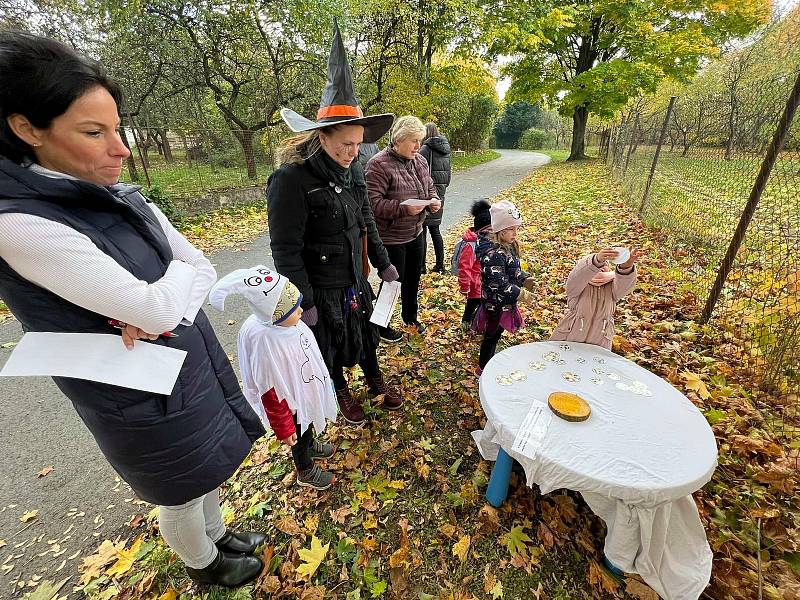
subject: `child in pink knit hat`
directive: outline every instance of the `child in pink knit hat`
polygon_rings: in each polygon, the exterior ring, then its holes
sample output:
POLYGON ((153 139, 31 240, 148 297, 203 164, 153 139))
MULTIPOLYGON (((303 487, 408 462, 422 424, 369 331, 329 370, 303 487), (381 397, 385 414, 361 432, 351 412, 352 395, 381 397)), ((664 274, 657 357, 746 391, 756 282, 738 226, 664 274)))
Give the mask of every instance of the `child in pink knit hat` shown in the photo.
POLYGON ((481 269, 481 305, 478 309, 473 321, 473 330, 485 334, 480 349, 478 375, 495 353, 497 344, 504 330, 513 332, 524 326, 524 320, 517 306, 518 301, 532 302, 533 296, 530 290, 533 286, 533 279, 520 267, 519 246, 516 238, 518 230, 522 225, 521 214, 513 203, 504 200, 494 203, 489 209, 491 220, 491 231, 478 237, 476 253, 481 269))
POLYGON ((636 261, 640 255, 639 251, 634 249, 626 261, 617 265, 615 272, 610 269, 608 262, 617 259, 618 249, 606 248, 596 253, 581 258, 572 270, 565 285, 567 296, 567 311, 558 323, 550 339, 554 341, 569 341, 595 344, 611 350, 614 333, 614 323, 613 316, 617 302, 634 288, 637 276, 636 261))

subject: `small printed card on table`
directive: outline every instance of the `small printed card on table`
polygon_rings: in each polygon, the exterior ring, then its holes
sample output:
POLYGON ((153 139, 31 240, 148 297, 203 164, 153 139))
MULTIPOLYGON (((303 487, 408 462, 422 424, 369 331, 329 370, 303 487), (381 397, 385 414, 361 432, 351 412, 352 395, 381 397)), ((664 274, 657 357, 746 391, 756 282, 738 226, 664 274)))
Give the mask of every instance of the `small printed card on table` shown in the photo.
POLYGON ((535 458, 546 434, 552 418, 552 414, 545 404, 534 401, 521 425, 512 445, 511 450, 531 459, 535 458))
POLYGON ((382 286, 371 317, 370 322, 382 327, 387 327, 394 312, 395 307, 400 295, 401 282, 395 281, 393 282, 384 282, 382 286))

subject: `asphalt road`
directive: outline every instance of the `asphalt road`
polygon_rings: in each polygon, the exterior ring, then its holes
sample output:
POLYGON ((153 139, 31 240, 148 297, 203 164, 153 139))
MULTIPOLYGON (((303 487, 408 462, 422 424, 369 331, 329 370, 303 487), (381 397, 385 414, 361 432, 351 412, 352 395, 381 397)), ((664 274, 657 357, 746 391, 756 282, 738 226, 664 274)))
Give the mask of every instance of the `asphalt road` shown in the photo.
MULTIPOLYGON (((48 378, 3 378, 0 382, 0 556, 0 599, 24 593, 17 586, 17 580, 28 582, 34 575, 60 580, 67 575, 77 575, 78 562, 104 539, 130 534, 127 524, 133 515, 149 511, 151 507, 137 502, 129 488, 122 483, 100 453, 93 439, 67 400, 48 378), (23 514, 38 509, 37 517, 25 523, 20 520, 23 514), (54 467, 46 476, 36 477, 45 467, 54 467)), ((475 199, 490 197, 511 186, 533 169, 549 162, 549 157, 536 153, 502 149, 500 158, 465 171, 456 172, 447 191, 442 232, 464 219, 475 199)), ((264 263, 270 266, 269 235, 265 234, 243 249, 226 249, 209 256, 220 276, 238 268, 264 263)), ((243 301, 232 297, 226 304, 226 312, 222 314, 209 307, 206 311, 226 351, 234 355, 239 324, 249 314, 243 301)), ((0 324, 0 345, 20 340, 22 332, 18 322, 11 320, 0 324)), ((0 364, 4 364, 12 350, 0 348, 0 364)), ((75 576, 62 591, 62 595, 78 580, 75 576)))

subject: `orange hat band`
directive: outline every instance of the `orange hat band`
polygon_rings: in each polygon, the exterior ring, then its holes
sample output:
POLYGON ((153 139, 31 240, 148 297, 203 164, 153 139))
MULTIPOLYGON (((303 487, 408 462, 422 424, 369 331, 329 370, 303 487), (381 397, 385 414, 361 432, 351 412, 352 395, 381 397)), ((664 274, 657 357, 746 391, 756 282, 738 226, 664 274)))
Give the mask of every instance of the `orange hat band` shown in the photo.
POLYGON ((363 113, 359 106, 339 105, 333 105, 321 108, 320 108, 317 114, 317 120, 332 117, 348 117, 359 118, 363 117, 363 113))

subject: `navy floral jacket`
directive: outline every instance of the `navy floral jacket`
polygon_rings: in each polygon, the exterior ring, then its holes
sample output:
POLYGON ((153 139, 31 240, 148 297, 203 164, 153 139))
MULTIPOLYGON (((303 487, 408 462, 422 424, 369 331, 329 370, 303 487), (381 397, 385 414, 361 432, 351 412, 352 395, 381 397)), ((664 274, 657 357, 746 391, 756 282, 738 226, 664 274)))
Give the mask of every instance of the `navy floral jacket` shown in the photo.
POLYGON ((485 234, 480 234, 478 238, 476 254, 481 267, 482 298, 484 308, 489 312, 495 312, 510 311, 514 309, 524 282, 529 275, 521 269, 519 258, 512 252, 492 242, 485 234))

